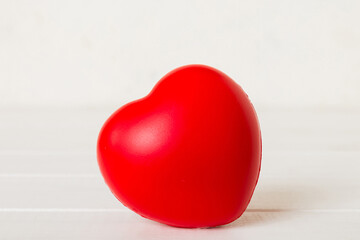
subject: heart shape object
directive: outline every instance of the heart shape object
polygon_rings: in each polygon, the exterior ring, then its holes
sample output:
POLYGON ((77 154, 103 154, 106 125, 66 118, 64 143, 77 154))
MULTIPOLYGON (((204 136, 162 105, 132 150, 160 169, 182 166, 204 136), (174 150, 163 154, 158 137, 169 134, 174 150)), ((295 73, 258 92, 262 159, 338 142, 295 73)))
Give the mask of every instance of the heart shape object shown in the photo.
POLYGON ((111 115, 100 131, 97 148, 98 163, 104 178, 113 193, 124 205, 144 217, 173 226, 182 227, 212 227, 229 223, 240 217, 249 203, 259 176, 261 160, 261 134, 256 113, 246 93, 229 77, 216 69, 202 65, 188 65, 174 70, 163 77, 146 97, 127 104, 111 115))

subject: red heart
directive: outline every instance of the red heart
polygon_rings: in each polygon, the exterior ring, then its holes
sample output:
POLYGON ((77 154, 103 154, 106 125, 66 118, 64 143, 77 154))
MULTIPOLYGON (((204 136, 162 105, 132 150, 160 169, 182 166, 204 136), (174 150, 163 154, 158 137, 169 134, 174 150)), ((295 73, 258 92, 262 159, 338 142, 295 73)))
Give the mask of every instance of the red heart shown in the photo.
POLYGON ((230 78, 223 73, 211 67, 200 65, 189 65, 174 70, 163 77, 146 97, 127 104, 119 109, 106 121, 99 135, 97 149, 98 163, 106 182, 115 196, 126 206, 144 217, 173 226, 184 227, 211 227, 230 223, 239 217, 246 208, 251 198, 259 175, 261 159, 261 134, 255 110, 244 91, 230 78))

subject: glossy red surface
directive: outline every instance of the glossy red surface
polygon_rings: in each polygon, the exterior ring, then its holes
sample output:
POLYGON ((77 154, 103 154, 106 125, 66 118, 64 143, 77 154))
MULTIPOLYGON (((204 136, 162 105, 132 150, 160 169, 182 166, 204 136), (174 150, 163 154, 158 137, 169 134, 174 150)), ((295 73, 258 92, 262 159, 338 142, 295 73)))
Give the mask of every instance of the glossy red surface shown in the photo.
POLYGON ((163 77, 146 97, 127 104, 119 109, 106 121, 99 135, 97 149, 98 163, 106 182, 115 196, 126 206, 144 217, 166 224, 179 227, 211 227, 226 224, 238 218, 246 208, 251 198, 259 175, 261 159, 261 135, 256 113, 245 92, 231 79, 223 73, 211 67, 200 65, 189 65, 174 70, 163 77))

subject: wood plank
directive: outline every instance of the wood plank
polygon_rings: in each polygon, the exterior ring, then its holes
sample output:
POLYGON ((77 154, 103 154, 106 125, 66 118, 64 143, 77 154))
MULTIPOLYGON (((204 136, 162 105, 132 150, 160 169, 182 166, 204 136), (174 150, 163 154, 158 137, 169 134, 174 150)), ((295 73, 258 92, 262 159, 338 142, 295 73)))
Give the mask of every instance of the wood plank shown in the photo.
MULTIPOLYGON (((19 111, 13 110, 0 110, 0 153, 16 153, 20 152, 27 153, 57 153, 70 152, 91 154, 95 152, 96 141, 98 133, 104 121, 116 109, 97 109, 51 109, 35 110, 27 109, 19 111)), ((262 131, 264 152, 281 151, 297 152, 302 151, 318 152, 339 151, 343 152, 350 151, 360 152, 360 142, 357 138, 360 134, 360 111, 319 111, 301 110, 295 111, 259 110, 259 115, 262 131)))
POLYGON ((50 176, 55 175, 95 175, 99 173, 99 170, 95 153, 60 153, 51 154, 47 153, 43 154, 39 153, 35 154, 17 153, 0 154, 0 177, 3 176, 15 177, 29 176, 45 175, 50 176))
POLYGON ((176 240, 185 239, 196 240, 205 239, 210 240, 215 239, 291 239, 295 240, 312 239, 336 239, 353 240, 358 239, 360 232, 359 224, 360 218, 360 213, 338 212, 334 213, 322 212, 247 212, 239 219, 233 223, 225 226, 209 229, 184 229, 171 227, 147 220, 131 212, 73 212, 0 212, 0 230, 2 239, 22 239, 26 238, 39 239, 118 239, 172 239, 176 240))
POLYGON ((65 152, 78 153, 94 153, 98 133, 103 123, 111 113, 103 110, 73 109, 33 109, 14 110, 4 110, 0 111, 0 129, 1 133, 0 140, 0 153, 16 153, 20 152, 27 153, 61 153, 65 152))
MULTIPOLYGON (((102 177, 99 174, 92 177, 79 175, 79 176, 56 175, 52 177, 47 176, 13 177, 4 176, 0 178, 0 188, 2 193, 0 200, 0 208, 92 208, 101 209, 124 208, 112 195, 103 181, 102 177)), ((253 209, 360 209, 359 203, 360 195, 359 179, 310 177, 301 179, 294 177, 290 178, 282 177, 262 176, 260 179, 249 208, 253 209)))
MULTIPOLYGON (((299 178, 299 180, 310 177, 313 178, 339 178, 339 176, 346 179, 355 178, 359 180, 358 168, 359 166, 360 152, 333 152, 329 153, 319 152, 299 152, 295 153, 286 151, 282 152, 263 152, 261 176, 268 176, 286 179, 289 178, 299 178)), ((7 176, 36 175, 97 175, 99 172, 95 153, 76 153, 34 154, 18 153, 16 154, 0 154, 0 176, 9 175, 7 176)))
POLYGON ((122 206, 112 195, 100 176, 94 177, 73 176, 69 177, 65 175, 50 177, 4 177, 0 178, 0 188, 2 193, 0 200, 0 208, 117 208, 122 206))
POLYGON ((268 238, 281 239, 357 239, 360 234, 359 226, 360 218, 360 176, 358 172, 360 164, 360 142, 357 138, 360 134, 360 111, 354 111, 278 110, 258 110, 263 132, 263 159, 260 179, 252 200, 246 213, 235 223, 221 228, 188 230, 168 227, 142 218, 128 210, 118 202, 105 185, 97 167, 95 151, 97 134, 103 122, 113 109, 45 110, 36 110, 26 109, 22 111, 14 110, 0 110, 0 238, 5 239, 24 239, 24 235, 39 239, 97 239, 102 238, 119 239, 239 239, 243 238, 260 239, 268 238))
MULTIPOLYGON (((94 148, 97 131, 107 113, 101 110, 81 111, 70 110, 56 111, 26 111, 25 112, 9 111, 0 115, 2 134, 0 138, 0 185, 3 195, 0 199, 0 208, 121 208, 103 183, 97 167, 94 148), (53 122, 59 123, 55 127, 51 126, 53 122)), ((358 173, 360 154, 357 147, 358 128, 355 123, 360 117, 358 112, 345 112, 341 114, 330 112, 313 112, 309 111, 285 112, 264 112, 265 128, 271 138, 264 137, 264 149, 261 176, 250 208, 255 209, 358 209, 360 175, 358 173), (332 145, 337 145, 342 142, 350 148, 325 150, 332 145), (333 127, 336 137, 326 137, 328 127, 333 127), (290 132, 285 130, 298 127, 308 131, 290 132), (317 140, 319 145, 314 145, 313 139, 317 140), (280 122, 283 117, 289 121, 280 122), (312 131, 314 126, 320 129, 312 131), (271 148, 265 147, 273 143, 271 148), (312 114, 312 118, 307 118, 312 114), (354 125, 354 130, 350 131, 354 125)))
POLYGON ((263 148, 264 152, 269 151, 282 152, 280 151, 301 152, 346 152, 350 151, 355 152, 360 152, 360 142, 358 138, 360 134, 360 111, 350 110, 341 110, 337 111, 331 110, 320 110, 318 111, 309 109, 303 110, 290 110, 286 111, 282 110, 278 111, 273 111, 267 110, 259 113, 259 117, 262 129, 263 141, 263 148))

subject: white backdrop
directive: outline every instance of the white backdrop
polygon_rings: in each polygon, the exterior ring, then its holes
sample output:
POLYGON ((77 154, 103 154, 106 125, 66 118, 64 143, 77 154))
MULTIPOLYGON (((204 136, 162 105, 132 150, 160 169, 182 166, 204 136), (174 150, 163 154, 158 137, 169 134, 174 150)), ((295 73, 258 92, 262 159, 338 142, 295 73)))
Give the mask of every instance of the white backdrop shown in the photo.
POLYGON ((360 107, 360 0, 308 0, 290 1, 286 0, 210 1, 183 0, 179 1, 92 1, 85 0, 69 1, 0 1, 0 106, 86 106, 119 105, 147 94, 156 82, 166 73, 174 68, 185 64, 196 63, 208 64, 223 71, 236 80, 249 95, 255 105, 295 107, 360 107))

